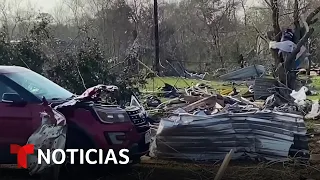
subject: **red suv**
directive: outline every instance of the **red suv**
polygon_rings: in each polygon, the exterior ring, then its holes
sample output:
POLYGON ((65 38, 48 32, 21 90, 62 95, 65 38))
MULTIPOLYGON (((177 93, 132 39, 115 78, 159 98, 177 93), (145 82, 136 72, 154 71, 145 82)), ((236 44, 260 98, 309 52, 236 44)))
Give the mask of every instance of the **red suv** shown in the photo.
MULTIPOLYGON (((44 77, 26 68, 15 66, 0 66, 0 98, 2 98, 0 105, 0 164, 16 164, 16 155, 10 154, 10 144, 14 144, 25 145, 30 136, 41 124, 40 113, 45 109, 42 105, 42 98, 45 97, 48 102, 57 105, 64 103, 73 99, 75 95, 44 77)), ((142 156, 148 153, 150 141, 150 126, 145 117, 141 115, 140 108, 136 107, 130 107, 123 109, 117 106, 109 106, 90 101, 87 101, 64 107, 58 110, 66 116, 68 128, 66 147, 71 148, 91 148, 108 150, 109 149, 119 150, 125 148, 130 150, 130 159, 135 162, 142 156), (121 116, 126 118, 107 118, 111 115, 121 116)))

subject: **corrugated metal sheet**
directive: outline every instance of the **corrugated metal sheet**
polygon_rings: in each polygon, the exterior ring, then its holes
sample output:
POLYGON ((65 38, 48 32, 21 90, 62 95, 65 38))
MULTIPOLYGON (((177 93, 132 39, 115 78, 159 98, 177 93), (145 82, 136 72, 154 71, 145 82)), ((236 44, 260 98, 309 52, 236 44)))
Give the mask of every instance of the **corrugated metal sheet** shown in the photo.
POLYGON ((234 113, 227 113, 208 116, 194 115, 184 113, 161 120, 155 139, 151 147, 151 153, 160 158, 165 158, 189 160, 222 160, 226 154, 233 148, 235 152, 232 159, 237 159, 245 157, 259 158, 269 160, 278 160, 283 158, 287 158, 289 154, 295 155, 299 149, 302 152, 308 152, 308 147, 306 135, 306 128, 302 116, 293 114, 268 111, 256 111, 258 112, 234 113))
POLYGON ((268 89, 275 87, 276 80, 275 79, 265 78, 256 78, 254 84, 253 88, 254 92, 254 99, 256 100, 260 99, 264 99, 264 100, 268 97, 274 94, 274 91, 268 89))
POLYGON ((225 74, 220 76, 220 79, 225 80, 240 80, 247 79, 253 77, 259 77, 265 74, 265 67, 261 65, 255 65, 247 67, 225 74))

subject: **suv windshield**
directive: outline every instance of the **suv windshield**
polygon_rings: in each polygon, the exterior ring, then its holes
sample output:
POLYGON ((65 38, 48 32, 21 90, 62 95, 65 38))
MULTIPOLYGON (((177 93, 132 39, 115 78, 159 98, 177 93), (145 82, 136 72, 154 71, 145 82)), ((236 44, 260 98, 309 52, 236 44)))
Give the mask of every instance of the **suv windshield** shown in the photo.
POLYGON ((5 76, 12 80, 36 96, 40 99, 44 96, 45 98, 49 100, 56 99, 66 99, 72 97, 73 95, 72 93, 66 90, 43 76, 32 71, 24 71, 26 72, 22 72, 5 74, 5 76))

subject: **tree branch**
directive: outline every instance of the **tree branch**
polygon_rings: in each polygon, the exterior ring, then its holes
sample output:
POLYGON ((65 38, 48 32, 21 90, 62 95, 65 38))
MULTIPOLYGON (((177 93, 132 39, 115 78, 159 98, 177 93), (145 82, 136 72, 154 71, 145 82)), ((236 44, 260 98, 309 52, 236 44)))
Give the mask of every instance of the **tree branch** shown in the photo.
POLYGON ((288 57, 285 61, 285 67, 287 68, 291 68, 291 66, 295 60, 296 59, 296 55, 300 52, 300 48, 305 44, 310 37, 314 31, 314 28, 309 28, 308 24, 305 20, 301 18, 301 20, 303 23, 307 33, 303 36, 297 44, 297 46, 293 51, 288 57))
MULTIPOLYGON (((279 24, 279 13, 278 0, 270 0, 271 7, 272 11, 272 17, 273 27, 273 31, 272 35, 275 35, 275 38, 271 40, 273 40, 274 40, 278 42, 280 41, 281 31, 279 24)), ((282 62, 282 58, 278 56, 278 51, 274 50, 271 50, 272 55, 275 61, 275 65, 280 64, 278 63, 282 62)), ((268 37, 271 39, 271 34, 268 34, 268 37)))
POLYGON ((270 3, 266 0, 264 0, 267 5, 271 8, 272 8, 272 4, 271 6, 272 3, 270 3))
POLYGON ((320 11, 320 6, 318 7, 312 12, 307 16, 306 21, 308 24, 309 25, 314 24, 318 19, 319 18, 313 19, 320 11))
POLYGON ((298 0, 295 0, 294 3, 294 11, 293 15, 294 23, 293 21, 295 29, 294 34, 294 43, 297 43, 300 39, 302 35, 301 33, 301 29, 299 21, 299 4, 298 0))
POLYGON ((293 15, 295 28, 299 28, 300 27, 299 22, 299 4, 298 0, 295 0, 294 3, 294 11, 293 15))
POLYGON ((263 35, 259 29, 253 24, 254 29, 255 29, 258 34, 258 36, 262 39, 267 43, 269 43, 268 39, 264 36, 263 35))
MULTIPOLYGON (((278 0, 270 0, 271 7, 272 11, 272 18, 274 33, 275 35, 279 34, 280 30, 281 31, 279 23, 279 13, 278 0)), ((277 41, 281 40, 280 39, 280 36, 276 36, 275 39, 277 41)))

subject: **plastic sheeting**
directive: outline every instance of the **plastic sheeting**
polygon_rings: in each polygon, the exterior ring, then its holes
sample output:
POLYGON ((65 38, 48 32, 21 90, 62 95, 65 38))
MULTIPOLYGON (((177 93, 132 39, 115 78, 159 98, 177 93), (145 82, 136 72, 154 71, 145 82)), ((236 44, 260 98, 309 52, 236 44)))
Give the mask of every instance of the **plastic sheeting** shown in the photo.
MULTIPOLYGON (((270 49, 277 49, 279 50, 279 54, 283 52, 288 53, 292 53, 295 48, 296 48, 296 44, 293 42, 289 40, 287 40, 285 41, 278 42, 274 41, 270 41, 269 46, 270 49)), ((305 46, 302 46, 299 52, 296 56, 296 68, 307 68, 309 63, 309 61, 308 57, 310 54, 306 48, 305 46)))
POLYGON ((288 40, 288 41, 277 42, 275 41, 270 41, 269 46, 270 49, 277 49, 281 51, 279 52, 285 52, 289 53, 293 52, 294 48, 296 48, 296 44, 293 42, 288 40))
POLYGON ((289 95, 295 99, 294 103, 295 102, 298 105, 302 106, 305 105, 305 101, 307 98, 306 92, 308 91, 308 88, 304 86, 298 91, 293 90, 291 94, 289 95))
MULTIPOLYGON (((65 149, 67 127, 66 124, 66 120, 64 116, 56 110, 51 108, 52 107, 47 106, 44 112, 41 113, 42 122, 40 127, 29 137, 27 144, 33 144, 35 153, 27 156, 28 168, 30 174, 38 174, 42 172, 46 169, 51 167, 55 164, 48 164, 44 161, 42 161, 42 164, 38 164, 37 152, 40 148, 44 153, 48 149, 52 150, 57 149, 65 149)), ((60 159, 62 154, 58 153, 56 159, 60 159)))
POLYGON ((218 114, 209 116, 205 115, 196 115, 188 114, 179 108, 176 115, 161 120, 155 139, 151 145, 150 154, 159 158, 168 159, 194 160, 201 161, 222 160, 232 148, 235 152, 232 159, 238 159, 246 157, 257 158, 268 160, 276 160, 288 158, 289 153, 294 155, 298 151, 304 155, 308 155, 308 147, 306 135, 306 128, 302 116, 293 114, 270 111, 261 111, 241 113, 230 113, 218 114))

